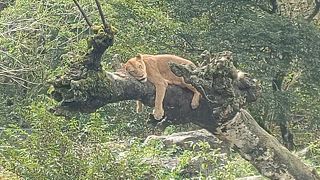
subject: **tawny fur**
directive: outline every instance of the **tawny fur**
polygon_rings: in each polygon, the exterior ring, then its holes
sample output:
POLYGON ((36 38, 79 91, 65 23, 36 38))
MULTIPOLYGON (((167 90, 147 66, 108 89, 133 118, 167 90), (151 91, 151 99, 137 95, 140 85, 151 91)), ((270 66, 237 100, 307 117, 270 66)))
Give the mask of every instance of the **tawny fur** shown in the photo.
MULTIPOLYGON (((138 54, 137 56, 128 60, 124 67, 128 73, 140 81, 144 82, 148 81, 155 85, 156 91, 155 106, 154 111, 154 115, 155 119, 160 120, 164 115, 163 105, 163 101, 165 94, 167 86, 171 84, 180 86, 184 88, 187 88, 193 92, 194 94, 191 104, 192 109, 199 107, 200 93, 190 84, 185 83, 183 78, 175 75, 171 70, 169 66, 169 62, 171 62, 179 64, 194 65, 192 62, 186 59, 173 55, 166 54, 162 55, 151 55, 143 54, 145 55, 138 54)), ((142 106, 141 102, 137 102, 137 110, 138 112, 142 110, 142 106)))

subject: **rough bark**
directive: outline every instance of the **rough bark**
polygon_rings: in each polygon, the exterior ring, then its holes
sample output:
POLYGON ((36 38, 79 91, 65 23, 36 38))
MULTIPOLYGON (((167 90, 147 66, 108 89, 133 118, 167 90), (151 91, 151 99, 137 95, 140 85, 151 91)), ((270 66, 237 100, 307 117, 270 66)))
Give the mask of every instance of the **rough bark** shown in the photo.
POLYGON ((148 144, 150 141, 155 140, 159 140, 163 142, 165 146, 169 147, 174 146, 178 146, 183 149, 187 149, 191 150, 194 148, 189 144, 195 144, 204 141, 208 143, 212 149, 216 149, 220 148, 222 153, 229 153, 230 148, 222 141, 221 141, 216 137, 212 134, 204 129, 199 130, 185 132, 182 132, 174 133, 170 135, 162 135, 160 136, 156 135, 152 135, 148 136, 144 142, 144 143, 148 144))
POLYGON ((276 100, 275 107, 275 119, 280 128, 281 134, 282 139, 285 146, 287 148, 291 151, 294 150, 295 145, 294 144, 294 136, 290 129, 288 125, 288 119, 290 106, 287 98, 283 98, 283 92, 285 91, 283 88, 283 84, 285 76, 285 73, 277 73, 276 77, 273 79, 272 84, 273 92, 276 100))
POLYGON ((241 155, 244 158, 253 164, 259 171, 263 175, 272 179, 297 179, 302 180, 315 179, 319 179, 319 177, 314 170, 312 170, 302 163, 300 159, 296 156, 292 154, 289 150, 284 147, 272 136, 263 130, 256 122, 246 110, 242 109, 232 120, 223 125, 223 131, 215 136, 225 140, 230 143, 234 145, 234 149, 236 149, 241 155))
MULTIPOLYGON (((203 95, 198 109, 192 110, 190 104, 192 97, 192 93, 185 89, 175 86, 169 86, 164 101, 166 121, 177 124, 191 122, 196 124, 204 128, 229 144, 240 153, 242 157, 246 159, 254 165, 261 174, 272 179, 296 179, 303 180, 320 179, 319 176, 285 148, 274 138, 260 128, 248 112, 243 109, 246 104, 255 101, 259 95, 260 91, 258 83, 247 74, 241 73, 232 65, 232 57, 229 52, 225 52, 214 57, 208 65, 195 69, 175 64, 170 64, 174 73, 185 78, 186 82, 193 84, 203 95)), ((55 87, 52 93, 54 99, 61 103, 52 111, 58 114, 65 114, 72 111, 79 112, 94 112, 96 109, 109 103, 127 100, 140 100, 146 105, 153 106, 154 100, 155 90, 152 84, 148 83, 141 83, 132 78, 124 72, 108 72, 104 71, 100 64, 102 53, 113 43, 113 34, 105 30, 90 38, 90 44, 88 53, 80 60, 72 64, 69 70, 65 75, 58 77, 50 83, 55 87)))

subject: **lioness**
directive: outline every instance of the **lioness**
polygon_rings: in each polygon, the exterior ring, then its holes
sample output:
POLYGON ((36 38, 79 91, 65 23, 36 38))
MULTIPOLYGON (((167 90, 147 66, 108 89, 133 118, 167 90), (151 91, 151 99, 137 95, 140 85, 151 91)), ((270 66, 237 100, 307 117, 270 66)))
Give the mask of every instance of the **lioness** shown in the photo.
MULTIPOLYGON (((194 93, 191 104, 192 109, 196 109, 199 105, 200 93, 192 85, 185 83, 183 78, 175 75, 171 70, 168 64, 170 62, 181 64, 188 64, 194 65, 192 62, 183 58, 173 55, 166 54, 162 55, 151 55, 143 54, 145 55, 138 54, 137 56, 128 60, 124 65, 125 70, 131 75, 141 82, 146 82, 147 80, 151 82, 155 86, 156 90, 155 107, 153 112, 155 120, 160 120, 164 115, 163 104, 163 100, 165 95, 166 89, 169 84, 172 84, 187 88, 191 90, 194 93)), ((137 101, 137 111, 141 111, 142 105, 140 101, 137 101)))

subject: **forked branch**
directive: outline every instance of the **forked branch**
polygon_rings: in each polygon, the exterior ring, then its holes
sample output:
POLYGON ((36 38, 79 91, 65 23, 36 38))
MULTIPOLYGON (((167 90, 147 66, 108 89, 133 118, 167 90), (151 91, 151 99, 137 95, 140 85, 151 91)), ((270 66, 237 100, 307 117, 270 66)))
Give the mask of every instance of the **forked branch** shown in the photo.
MULTIPOLYGON (((100 4, 98 0, 95 0, 96 5, 98 9, 99 14, 104 28, 104 31, 107 33, 111 33, 111 31, 105 18, 100 4)), ((85 13, 83 9, 81 7, 77 0, 73 0, 73 1, 76 5, 84 18, 89 27, 92 28, 93 26, 93 25, 90 21, 88 17, 85 13)))

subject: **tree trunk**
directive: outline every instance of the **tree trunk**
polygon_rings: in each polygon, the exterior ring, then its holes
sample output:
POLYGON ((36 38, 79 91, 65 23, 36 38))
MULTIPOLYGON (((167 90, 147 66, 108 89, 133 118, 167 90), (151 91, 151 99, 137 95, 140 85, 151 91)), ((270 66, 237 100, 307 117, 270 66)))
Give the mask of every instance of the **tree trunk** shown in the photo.
POLYGON ((282 139, 285 146, 287 148, 291 151, 294 150, 295 145, 294 144, 294 137, 288 125, 289 112, 290 106, 287 96, 284 94, 285 92, 282 87, 283 87, 283 83, 285 75, 285 73, 281 72, 283 73, 277 73, 276 77, 272 80, 273 93, 275 101, 275 119, 280 128, 281 134, 282 139))
POLYGON ((222 126, 223 130, 220 134, 216 134, 217 137, 230 143, 241 155, 244 158, 253 164, 258 170, 261 174, 271 179, 292 179, 303 180, 320 179, 315 170, 312 170, 305 165, 301 161, 298 157, 294 155, 286 148, 279 143, 276 138, 272 136, 262 129, 256 122, 252 117, 246 110, 242 109, 234 118, 222 126))
MULTIPOLYGON (((176 124, 191 122, 196 124, 214 134, 220 139, 225 141, 256 167, 261 174, 272 179, 296 179, 303 180, 320 179, 314 170, 310 169, 284 147, 273 137, 260 128, 248 112, 243 109, 246 104, 256 100, 260 92, 260 88, 257 82, 248 75, 239 71, 233 66, 231 52, 225 52, 214 57, 209 65, 195 69, 175 64, 170 64, 172 71, 179 76, 183 76, 186 82, 190 83, 200 91, 203 97, 198 108, 193 110, 190 105, 193 94, 189 91, 176 86, 169 86, 164 100, 164 105, 166 121, 176 124)), ((111 46, 113 41, 113 35, 108 34, 108 30, 103 34, 95 35, 89 39, 95 44, 89 48, 89 52, 85 55, 83 59, 72 64, 69 72, 62 76, 58 77, 51 82, 54 88, 52 95, 54 99, 60 102, 60 105, 53 109, 54 113, 62 115, 71 112, 93 112, 100 107, 110 103, 126 100, 141 100, 145 105, 154 106, 155 87, 150 83, 142 83, 132 78, 124 72, 107 72, 102 69, 100 64, 101 52, 111 46)))

